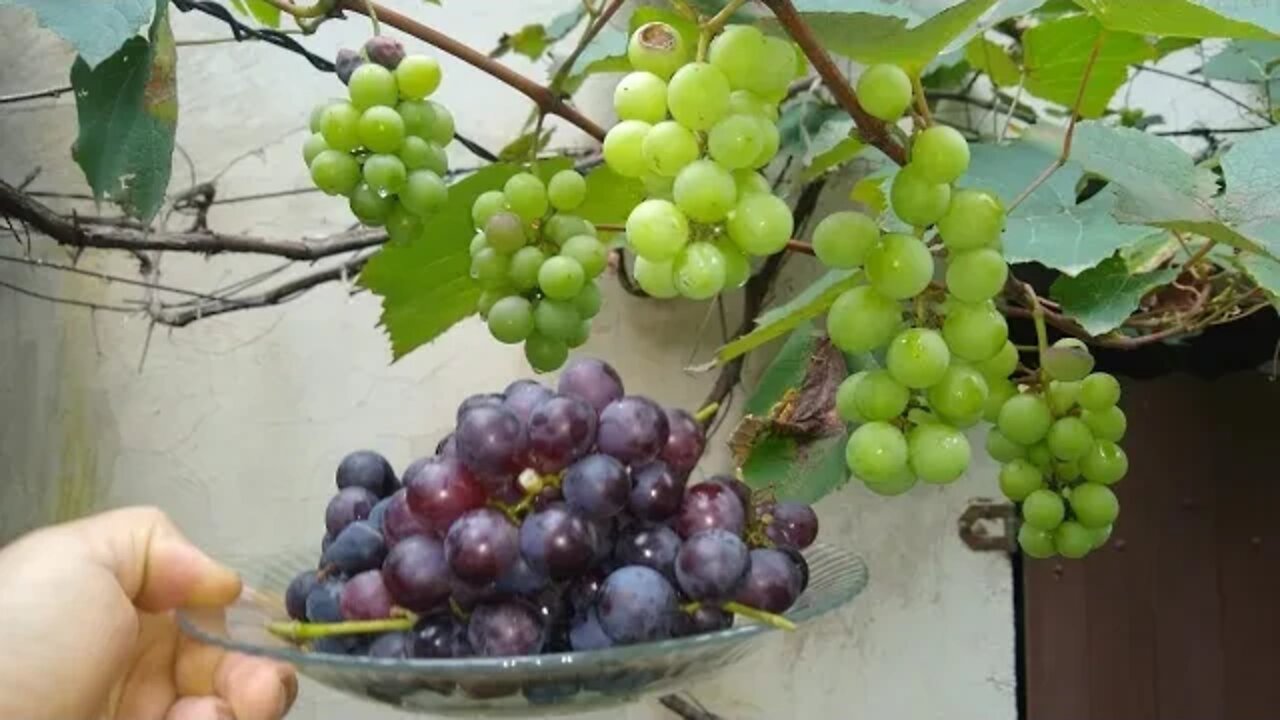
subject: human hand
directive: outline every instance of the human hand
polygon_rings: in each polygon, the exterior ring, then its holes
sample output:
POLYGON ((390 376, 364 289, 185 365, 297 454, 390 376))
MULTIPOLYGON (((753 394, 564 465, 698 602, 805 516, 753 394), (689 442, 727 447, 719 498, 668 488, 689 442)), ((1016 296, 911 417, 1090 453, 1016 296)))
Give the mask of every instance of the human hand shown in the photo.
POLYGON ((277 720, 285 715, 297 693, 296 675, 289 666, 200 644, 179 632, 172 611, 181 607, 223 607, 240 594, 240 578, 190 544, 160 510, 131 507, 32 532, 0 551, 0 718, 32 720, 277 720))

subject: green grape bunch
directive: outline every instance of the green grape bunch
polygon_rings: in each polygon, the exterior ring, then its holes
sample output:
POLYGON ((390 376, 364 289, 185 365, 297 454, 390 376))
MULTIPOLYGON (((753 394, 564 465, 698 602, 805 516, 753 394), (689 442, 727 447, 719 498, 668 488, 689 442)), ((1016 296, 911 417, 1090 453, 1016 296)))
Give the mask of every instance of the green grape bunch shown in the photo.
POLYGON ((627 246, 636 256, 633 272, 639 286, 653 297, 707 299, 727 288, 741 287, 751 274, 749 257, 775 254, 785 247, 794 227, 791 210, 757 171, 771 161, 779 149, 778 104, 802 68, 792 44, 745 25, 729 25, 709 42, 705 58, 691 59, 691 50, 676 30, 666 23, 652 22, 639 27, 630 38, 627 55, 633 70, 616 85, 613 102, 620 121, 606 135, 603 149, 605 162, 617 175, 643 180, 648 197, 631 211, 625 223, 627 246))
POLYGON ((585 200, 587 189, 585 178, 571 169, 555 173, 546 183, 534 173, 522 172, 512 176, 501 189, 479 194, 471 209, 476 233, 471 244, 471 276, 483 289, 477 308, 495 339, 506 344, 522 343, 528 363, 538 372, 548 372, 563 366, 570 349, 581 346, 588 339, 591 320, 601 308, 601 294, 596 281, 608 265, 608 250, 593 224, 571 213, 585 200))
POLYGON ((337 75, 348 87, 348 99, 319 105, 313 111, 310 122, 311 134, 303 144, 303 156, 315 185, 327 194, 347 196, 352 213, 367 226, 384 226, 393 242, 419 237, 426 219, 446 203, 448 196, 446 147, 454 137, 454 118, 442 104, 427 99, 439 86, 443 77, 439 63, 432 57, 416 54, 407 55, 399 41, 381 36, 372 37, 360 52, 340 50, 335 63, 337 75))

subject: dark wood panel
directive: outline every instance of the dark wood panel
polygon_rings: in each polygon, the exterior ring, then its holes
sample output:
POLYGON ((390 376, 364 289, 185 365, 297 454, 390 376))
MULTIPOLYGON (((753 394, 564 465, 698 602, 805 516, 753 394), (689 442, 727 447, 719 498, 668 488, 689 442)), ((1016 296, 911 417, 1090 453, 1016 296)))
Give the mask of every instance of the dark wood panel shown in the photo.
POLYGON ((1076 720, 1089 716, 1090 690, 1088 681, 1089 651, 1085 610, 1087 581, 1083 568, 1068 568, 1056 563, 1025 558, 1023 562, 1025 595, 1025 648, 1028 716, 1034 720, 1076 720), (1073 608, 1073 612, 1060 612, 1063 607, 1073 608))

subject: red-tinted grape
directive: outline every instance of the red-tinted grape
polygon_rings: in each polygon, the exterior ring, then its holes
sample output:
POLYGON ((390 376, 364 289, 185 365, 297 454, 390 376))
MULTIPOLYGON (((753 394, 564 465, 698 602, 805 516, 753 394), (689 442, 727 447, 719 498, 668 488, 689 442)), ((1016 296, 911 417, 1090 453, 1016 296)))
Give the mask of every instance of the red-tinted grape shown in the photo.
POLYGON ((751 557, 748 571, 734 597, 736 601, 750 607, 774 613, 782 613, 792 606, 801 593, 802 581, 800 570, 787 554, 773 549, 755 549, 750 552, 751 557))
POLYGON ((651 522, 661 522, 675 515, 680 509, 685 490, 685 476, 672 470, 665 462, 656 461, 632 470, 632 486, 629 496, 629 510, 639 519, 651 522))
POLYGON ((383 565, 382 570, 386 587, 397 605, 419 613, 432 609, 446 602, 450 592, 450 573, 442 542, 435 538, 419 535, 407 538, 392 547, 383 565))
POLYGON ((432 528, 421 515, 412 511, 408 501, 406 490, 401 490, 392 496, 384 521, 383 532, 388 545, 394 545, 409 537, 432 534, 432 528))
POLYGON ((681 546, 681 540, 674 531, 662 524, 648 527, 635 527, 621 533, 614 551, 616 561, 622 565, 642 565, 658 571, 671 580, 675 579, 675 561, 681 546))
MULTIPOLYGON (((435 451, 435 455, 441 457, 456 457, 457 449, 455 435, 452 431, 437 444, 435 451)), ((406 480, 410 475, 410 470, 415 468, 413 464, 405 470, 404 477, 406 480)), ((423 458, 416 462, 427 460, 427 458, 423 458)))
POLYGON ((766 536, 777 546, 801 549, 809 547, 815 541, 818 531, 818 518, 810 506, 802 503, 784 502, 762 511, 767 512, 772 518, 765 527, 766 536))
POLYGON ((353 576, 343 587, 340 603, 343 619, 348 620, 369 620, 389 617, 393 604, 392 598, 383 580, 382 572, 376 570, 369 570, 353 576))
POLYGON ((726 475, 715 475, 708 481, 722 484, 731 490, 737 496, 745 511, 749 510, 752 506, 751 500, 752 492, 751 488, 742 481, 732 476, 726 475))
POLYGON ((675 565, 676 578, 681 589, 686 595, 695 600, 721 600, 731 598, 739 587, 750 566, 750 555, 747 547, 737 535, 720 529, 710 529, 698 533, 686 539, 679 551, 675 565))
POLYGON ((718 482, 705 482, 688 487, 674 525, 677 532, 681 537, 687 539, 697 532, 710 529, 721 529, 740 536, 745 528, 745 509, 738 495, 725 484, 718 482))
POLYGON ((468 410, 460 419, 455 435, 459 456, 473 471, 492 475, 513 474, 519 471, 527 450, 527 438, 524 426, 513 411, 502 405, 479 405, 468 410))
POLYGON ((660 457, 670 467, 678 472, 686 475, 694 469, 705 448, 705 436, 700 425, 691 414, 681 409, 667 408, 666 413, 669 430, 667 440, 660 457))
POLYGON ((330 500, 325 513, 325 522, 327 531, 335 537, 344 529, 353 522, 368 518, 373 508, 377 503, 379 498, 368 490, 361 487, 349 487, 341 490, 330 500))
POLYGON ((467 397, 459 406, 455 416, 456 421, 460 423, 465 414, 475 407, 491 407, 504 405, 505 398, 503 394, 499 393, 483 393, 467 397))
POLYGON ((486 657, 518 656, 536 653, 543 646, 544 629, 535 610, 525 603, 507 601, 499 603, 480 605, 473 610, 468 622, 467 639, 475 654, 486 657))
POLYGON ((419 516, 430 531, 439 536, 443 536, 458 517, 468 511, 485 505, 487 493, 479 481, 460 460, 453 458, 435 458, 415 468, 413 475, 406 474, 405 479, 409 507, 419 516))
POLYGON ((520 530, 520 549, 523 556, 535 570, 547 574, 554 580, 566 580, 578 575, 590 567, 595 559, 593 539, 594 528, 582 517, 568 507, 561 505, 531 514, 525 518, 520 530))
POLYGON ((626 644, 658 640, 670 637, 679 611, 675 588, 658 572, 645 566, 627 566, 614 571, 606 578, 600 590, 597 611, 600 624, 606 635, 616 643, 626 644))
POLYGON ((527 423, 532 412, 540 405, 555 395, 551 389, 534 380, 525 379, 515 381, 508 386, 503 394, 504 404, 514 412, 521 421, 527 423))
POLYGON ((341 461, 336 472, 336 482, 339 489, 354 487, 362 487, 380 498, 388 496, 398 488, 399 482, 391 465, 382 455, 371 450, 360 450, 347 454, 341 461))
POLYGON ((576 396, 588 402, 597 412, 601 412, 610 403, 623 397, 624 393, 623 383, 617 372, 609 365, 601 360, 590 358, 578 358, 570 361, 561 374, 558 385, 558 392, 563 395, 576 396))
POLYGON ((611 403, 601 412, 597 434, 598 451, 612 456, 629 465, 641 464, 655 459, 665 446, 669 434, 666 415, 656 404, 646 398, 635 396, 628 396, 611 403))
POLYGON ((563 476, 562 491, 569 505, 589 518, 606 518, 614 516, 626 506, 630 490, 630 484, 625 466, 616 459, 607 455, 593 454, 585 457, 568 467, 563 476))
POLYGON ((542 473, 558 472, 586 454, 590 450, 596 435, 597 416, 595 410, 582 399, 570 396, 556 396, 546 400, 536 407, 528 417, 527 427, 528 437, 528 457, 530 466, 542 473))
POLYGON ((333 567, 346 574, 351 574, 376 568, 380 566, 386 554, 385 537, 365 521, 358 521, 350 525, 338 534, 327 550, 321 555, 321 568, 333 567))
POLYGON ((462 515, 449 529, 444 543, 449 564, 454 573, 464 581, 483 585, 495 581, 515 563, 518 552, 518 531, 503 514, 493 509, 481 508, 462 515))

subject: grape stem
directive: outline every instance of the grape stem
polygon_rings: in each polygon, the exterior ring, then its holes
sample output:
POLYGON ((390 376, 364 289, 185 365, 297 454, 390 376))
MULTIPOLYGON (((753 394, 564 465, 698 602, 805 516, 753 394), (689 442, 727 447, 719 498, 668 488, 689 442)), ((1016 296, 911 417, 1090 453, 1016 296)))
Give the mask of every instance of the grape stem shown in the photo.
POLYGON ((310 623, 298 621, 280 621, 268 623, 267 630, 272 634, 287 640, 294 641, 312 640, 327 637, 363 634, 373 634, 411 630, 418 619, 410 614, 405 616, 375 620, 349 621, 330 623, 310 623))
POLYGON ((748 0, 730 0, 721 10, 702 24, 702 31, 712 36, 719 32, 729 21, 732 17, 748 0))
POLYGON ((700 424, 704 425, 710 421, 720 409, 720 402, 713 402, 704 406, 695 413, 694 418, 700 424))
POLYGON ((580 55, 627 0, 613 0, 597 13, 592 13, 594 20, 584 33, 574 48, 561 65, 552 78, 549 85, 549 89, 558 96, 564 97, 563 86, 580 55))
POLYGON ((264 0, 268 4, 293 17, 300 20, 324 17, 330 13, 334 6, 333 0, 319 0, 313 4, 304 6, 295 4, 289 0, 264 0))
POLYGON ((918 113, 925 127, 933 126, 934 123, 928 103, 927 96, 920 77, 919 73, 912 73, 911 77, 918 113))
POLYGON ((795 623, 783 616, 755 608, 733 601, 728 601, 721 604, 722 609, 728 612, 750 618, 756 621, 784 630, 792 631, 797 629, 795 623))
POLYGON ((1037 337, 1037 348, 1039 356, 1039 363, 1043 373, 1048 346, 1044 310, 1037 295, 1031 285, 1025 282, 1021 284, 1031 307, 1032 315, 1037 337))

